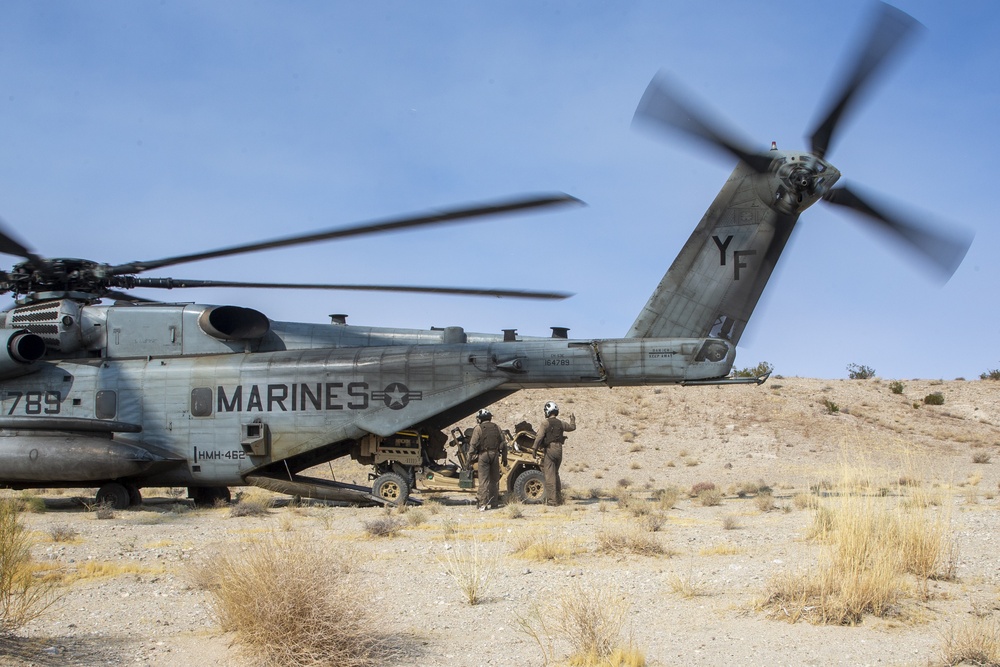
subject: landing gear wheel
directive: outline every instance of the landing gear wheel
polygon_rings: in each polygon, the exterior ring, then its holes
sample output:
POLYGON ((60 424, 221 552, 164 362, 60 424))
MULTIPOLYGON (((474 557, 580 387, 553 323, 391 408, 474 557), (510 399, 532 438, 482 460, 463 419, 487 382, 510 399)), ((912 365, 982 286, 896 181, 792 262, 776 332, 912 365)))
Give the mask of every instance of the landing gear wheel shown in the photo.
POLYGON ((528 469, 523 472, 516 478, 513 489, 514 496, 523 503, 528 504, 537 504, 543 502, 545 493, 544 476, 540 470, 534 469, 528 469))
POLYGON ((381 475, 375 479, 372 488, 373 495, 381 498, 394 505, 401 505, 405 503, 408 497, 410 489, 403 477, 398 474, 389 472, 381 475))
POLYGON ((188 497, 193 500, 196 507, 211 507, 219 503, 229 504, 231 500, 231 495, 228 487, 220 486, 222 487, 188 487, 188 497))
POLYGON ((137 507, 142 505, 142 496, 139 487, 133 484, 125 485, 129 495, 129 503, 130 507, 137 507))
POLYGON ((96 501, 98 505, 108 505, 115 510, 122 510, 127 509, 130 505, 130 494, 125 485, 117 482, 109 482, 100 487, 96 495, 96 501))

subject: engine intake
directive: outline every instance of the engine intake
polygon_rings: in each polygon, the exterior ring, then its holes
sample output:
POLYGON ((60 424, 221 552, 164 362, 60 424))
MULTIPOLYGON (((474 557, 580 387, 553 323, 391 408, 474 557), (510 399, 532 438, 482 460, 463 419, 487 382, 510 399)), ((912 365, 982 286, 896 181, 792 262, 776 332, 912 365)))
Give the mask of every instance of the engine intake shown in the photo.
POLYGON ((217 306, 206 310, 199 316, 198 321, 199 326, 206 334, 221 340, 245 340, 262 338, 270 329, 270 320, 262 313, 253 309, 235 306, 217 306))
POLYGON ((34 370, 34 363, 43 357, 46 350, 46 344, 40 336, 25 329, 17 330, 0 330, 0 344, 5 352, 0 353, 0 378, 10 378, 29 373, 34 370))

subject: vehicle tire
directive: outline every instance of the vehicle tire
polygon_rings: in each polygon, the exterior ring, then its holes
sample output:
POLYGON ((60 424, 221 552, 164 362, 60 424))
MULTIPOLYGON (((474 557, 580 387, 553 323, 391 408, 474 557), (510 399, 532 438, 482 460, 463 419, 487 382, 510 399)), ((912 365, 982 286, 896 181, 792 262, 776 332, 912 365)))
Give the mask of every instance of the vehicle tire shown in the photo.
POLYGON ((130 505, 130 496, 129 491, 124 484, 116 482, 109 482, 99 488, 96 495, 96 501, 98 505, 108 505, 115 510, 122 510, 127 509, 130 505))
POLYGON ((517 476, 514 483, 513 492, 515 497, 521 502, 527 504, 538 504, 543 502, 545 492, 544 475, 539 469, 527 469, 517 476))
POLYGON ((129 495, 129 503, 130 507, 137 507, 142 505, 142 498, 140 490, 138 486, 134 484, 125 485, 129 495))
POLYGON ((381 498, 395 505, 400 505, 405 503, 408 497, 410 489, 403 477, 396 473, 389 472, 381 475, 375 479, 372 488, 373 495, 381 498))

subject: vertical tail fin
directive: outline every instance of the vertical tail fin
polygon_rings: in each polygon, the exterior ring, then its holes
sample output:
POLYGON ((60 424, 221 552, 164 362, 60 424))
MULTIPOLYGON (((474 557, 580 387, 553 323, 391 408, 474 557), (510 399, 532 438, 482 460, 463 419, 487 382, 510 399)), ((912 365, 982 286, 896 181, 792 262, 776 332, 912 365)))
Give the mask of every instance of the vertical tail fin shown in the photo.
POLYGON ((797 214, 783 214, 766 205, 759 195, 756 184, 760 174, 740 162, 649 299, 628 333, 627 337, 684 338, 719 337, 737 344, 798 218, 797 214))

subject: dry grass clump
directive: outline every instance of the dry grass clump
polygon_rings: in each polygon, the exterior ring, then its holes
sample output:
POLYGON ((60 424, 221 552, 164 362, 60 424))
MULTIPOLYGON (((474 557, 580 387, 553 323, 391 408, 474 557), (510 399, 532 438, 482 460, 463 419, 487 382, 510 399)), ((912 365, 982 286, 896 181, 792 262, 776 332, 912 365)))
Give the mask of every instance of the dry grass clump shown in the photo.
POLYGON ((514 499, 508 501, 505 507, 506 515, 511 519, 518 519, 524 517, 524 506, 519 500, 514 499))
POLYGON ((363 522, 364 529, 369 536, 374 537, 393 537, 397 536, 403 526, 403 521, 398 516, 387 515, 371 520, 363 522))
POLYGON ((639 524, 646 530, 650 532, 659 532, 666 521, 666 517, 664 513, 660 511, 651 511, 639 517, 639 524))
POLYGON ((427 513, 422 509, 418 508, 408 510, 405 514, 406 522, 412 527, 418 527, 427 521, 427 513))
POLYGON ((223 630, 234 633, 236 644, 245 664, 273 667, 287 666, 338 665, 349 667, 362 667, 382 664, 396 653, 390 639, 378 630, 380 619, 375 616, 370 599, 371 585, 365 585, 347 565, 348 560, 331 553, 329 547, 303 535, 292 537, 273 534, 258 541, 242 543, 238 548, 222 549, 213 561, 211 607, 223 630))
POLYGON ((916 577, 916 588, 926 599, 929 578, 952 578, 955 566, 955 550, 947 514, 909 508, 893 500, 869 494, 844 493, 833 507, 819 506, 811 533, 813 537, 827 543, 828 547, 815 568, 792 574, 782 574, 770 580, 760 607, 793 622, 801 618, 828 624, 856 624, 867 614, 885 616, 898 612, 900 602, 914 590, 911 577, 916 577))
POLYGON ((949 666, 966 665, 974 665, 982 667, 1000 667, 1000 624, 995 620, 975 619, 957 627, 952 626, 944 637, 941 649, 940 664, 949 666))
POLYGON ((31 554, 32 540, 27 529, 20 520, 20 509, 16 501, 2 500, 0 504, 0 637, 11 635, 27 623, 43 615, 57 600, 53 582, 35 577, 31 554))
POLYGON ((97 520, 111 520, 116 517, 116 513, 110 503, 101 503, 90 506, 97 520))
POLYGON ((28 513, 44 513, 47 509, 43 498, 29 491, 25 491, 20 493, 14 501, 17 505, 18 511, 28 513))
POLYGON ((475 605, 482 601, 487 591, 493 582, 500 567, 501 556, 495 545, 484 545, 474 538, 470 541, 458 541, 446 548, 443 556, 439 559, 448 575, 454 580, 470 605, 475 605))
POLYGON ((557 660, 556 641, 569 643, 571 653, 563 662, 569 665, 584 667, 646 667, 645 657, 624 634, 625 623, 630 604, 626 597, 607 588, 592 588, 579 583, 552 602, 543 606, 535 606, 527 616, 518 618, 520 629, 535 640, 542 652, 544 665, 557 660))
POLYGON ((268 514, 273 505, 273 495, 262 490, 252 488, 237 495, 236 502, 230 506, 229 516, 233 518, 244 517, 255 517, 264 516, 268 514))
POLYGON ((575 548, 567 542, 556 538, 544 532, 522 532, 514 536, 513 543, 514 555, 525 559, 542 561, 557 560, 570 556, 575 552, 575 548))
POLYGON ((71 526, 63 525, 54 525, 49 530, 49 537, 53 542, 62 543, 69 543, 77 541, 80 532, 71 526))
POLYGON ((766 512, 774 510, 776 506, 773 496, 770 492, 766 493, 762 493, 754 498, 754 502, 760 512, 766 512))
POLYGON ((668 586, 673 593, 685 599, 708 595, 708 592, 700 579, 694 575, 693 569, 689 569, 687 573, 683 574, 673 573, 668 576, 667 582, 668 586))
POLYGON ((120 577, 126 575, 157 575, 167 571, 163 565, 152 565, 148 566, 137 562, 127 561, 101 561, 89 560, 77 564, 75 568, 47 574, 45 579, 65 586, 76 582, 96 579, 120 577))
POLYGON ((658 555, 672 555, 659 540, 638 526, 605 528, 597 532, 598 551, 606 553, 615 554, 631 553, 637 555, 653 556, 658 555))
POLYGON ((797 493, 792 499, 793 504, 796 508, 801 510, 808 509, 815 509, 820 506, 818 497, 810 493, 797 493))

